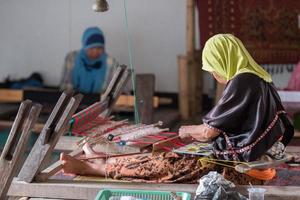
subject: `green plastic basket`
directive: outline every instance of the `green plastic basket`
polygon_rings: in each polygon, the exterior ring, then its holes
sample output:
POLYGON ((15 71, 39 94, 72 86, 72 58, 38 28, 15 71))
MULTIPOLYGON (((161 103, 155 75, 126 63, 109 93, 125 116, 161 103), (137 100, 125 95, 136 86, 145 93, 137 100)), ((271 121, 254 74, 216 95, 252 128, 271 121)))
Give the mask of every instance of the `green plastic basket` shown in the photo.
MULTIPOLYGON (((95 200, 109 200, 109 198, 113 196, 117 197, 126 196, 130 196, 135 197, 140 199, 151 200, 174 200, 172 196, 171 197, 171 192, 161 191, 156 191, 136 190, 120 190, 114 189, 116 190, 105 190, 99 191, 95 200)), ((191 195, 190 193, 182 192, 176 192, 176 195, 180 196, 182 200, 189 200, 191 199, 191 195)))

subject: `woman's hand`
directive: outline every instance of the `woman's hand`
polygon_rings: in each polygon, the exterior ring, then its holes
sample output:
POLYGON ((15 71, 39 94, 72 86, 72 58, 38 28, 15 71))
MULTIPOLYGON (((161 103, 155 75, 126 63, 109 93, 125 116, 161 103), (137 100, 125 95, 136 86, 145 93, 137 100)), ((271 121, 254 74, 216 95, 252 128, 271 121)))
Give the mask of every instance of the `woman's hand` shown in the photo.
POLYGON ((220 134, 216 131, 207 127, 204 125, 192 125, 190 126, 182 126, 179 130, 179 135, 181 139, 185 139, 189 137, 193 137, 196 140, 202 142, 207 142, 220 134))

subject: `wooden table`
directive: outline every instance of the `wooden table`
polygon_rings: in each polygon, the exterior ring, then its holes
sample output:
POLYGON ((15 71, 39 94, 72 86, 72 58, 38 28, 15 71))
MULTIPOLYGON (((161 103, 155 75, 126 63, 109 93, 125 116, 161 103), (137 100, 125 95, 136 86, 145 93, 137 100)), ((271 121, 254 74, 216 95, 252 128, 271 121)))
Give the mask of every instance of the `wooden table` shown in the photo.
MULTIPOLYGON (((25 99, 29 99, 36 102, 46 102, 55 103, 62 92, 56 89, 45 89, 41 88, 33 89, 25 89, 21 90, 7 89, 0 88, 0 103, 19 103, 25 99)), ((121 95, 118 99, 117 103, 116 104, 117 107, 133 107, 134 105, 134 100, 135 102, 134 96, 130 95, 121 95)), ((163 98, 155 96, 153 98, 153 107, 156 108, 160 105, 172 104, 172 99, 168 98, 163 98)), ((88 105, 100 100, 100 95, 98 94, 85 94, 84 96, 83 103, 87 103, 88 105)))

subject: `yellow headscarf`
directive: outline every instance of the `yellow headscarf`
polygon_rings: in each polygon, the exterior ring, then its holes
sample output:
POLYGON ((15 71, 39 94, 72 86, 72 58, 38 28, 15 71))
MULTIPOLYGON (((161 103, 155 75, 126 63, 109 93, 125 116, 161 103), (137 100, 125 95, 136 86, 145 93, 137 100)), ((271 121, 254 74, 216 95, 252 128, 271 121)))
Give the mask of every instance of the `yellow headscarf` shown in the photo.
POLYGON ((231 80, 237 75, 243 73, 252 73, 260 77, 267 82, 272 82, 271 76, 261 67, 257 64, 246 49, 243 44, 239 39, 234 36, 230 34, 219 34, 212 37, 207 41, 203 50, 202 58, 203 70, 211 72, 215 72, 227 80, 231 80))

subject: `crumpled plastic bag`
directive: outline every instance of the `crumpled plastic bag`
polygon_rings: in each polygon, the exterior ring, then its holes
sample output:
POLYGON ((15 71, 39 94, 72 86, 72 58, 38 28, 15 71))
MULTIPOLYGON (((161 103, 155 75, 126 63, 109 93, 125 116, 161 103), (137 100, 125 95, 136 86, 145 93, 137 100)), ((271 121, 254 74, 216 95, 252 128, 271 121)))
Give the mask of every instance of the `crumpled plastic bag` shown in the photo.
POLYGON ((233 183, 227 180, 220 174, 214 171, 211 171, 200 179, 198 189, 197 187, 196 193, 195 200, 247 200, 247 198, 237 192, 231 191, 228 190, 235 187, 233 183))
POLYGON ((212 200, 246 200, 248 199, 239 193, 235 191, 226 191, 222 186, 220 187, 219 187, 212 200))

